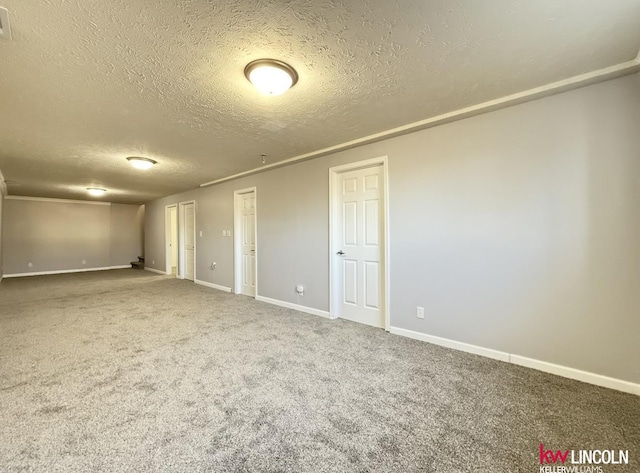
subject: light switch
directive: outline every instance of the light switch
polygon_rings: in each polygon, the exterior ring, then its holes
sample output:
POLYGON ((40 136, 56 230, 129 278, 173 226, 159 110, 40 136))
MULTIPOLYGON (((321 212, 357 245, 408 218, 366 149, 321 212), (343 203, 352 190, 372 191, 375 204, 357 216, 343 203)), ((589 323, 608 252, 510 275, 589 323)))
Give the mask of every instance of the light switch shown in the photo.
POLYGON ((199 233, 200 238, 201 237, 203 236, 203 232, 201 230, 199 233))

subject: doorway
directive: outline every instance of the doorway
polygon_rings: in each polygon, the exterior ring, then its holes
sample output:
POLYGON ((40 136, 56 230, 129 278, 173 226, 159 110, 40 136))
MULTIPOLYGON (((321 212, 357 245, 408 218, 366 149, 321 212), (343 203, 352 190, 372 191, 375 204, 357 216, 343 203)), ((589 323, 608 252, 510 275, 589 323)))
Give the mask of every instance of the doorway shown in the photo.
POLYGON ((257 195, 256 187, 234 191, 234 293, 255 297, 257 293, 257 195))
POLYGON ((196 250, 195 227, 195 201, 179 203, 179 208, 178 221, 179 219, 180 248, 178 261, 179 265, 178 278, 194 281, 196 276, 195 265, 196 250))
POLYGON ((333 318, 341 318, 389 330, 388 261, 387 161, 385 157, 330 168, 330 311, 333 318))
POLYGON ((165 207, 165 243, 166 251, 165 255, 166 267, 166 273, 177 276, 178 246, 178 221, 177 216, 178 210, 176 204, 165 207))

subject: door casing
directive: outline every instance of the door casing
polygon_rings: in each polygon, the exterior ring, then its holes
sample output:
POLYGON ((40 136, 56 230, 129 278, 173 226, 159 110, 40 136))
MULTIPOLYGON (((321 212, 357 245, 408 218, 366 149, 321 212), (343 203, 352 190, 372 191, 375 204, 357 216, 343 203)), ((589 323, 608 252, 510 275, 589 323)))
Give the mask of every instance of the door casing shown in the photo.
POLYGON ((384 244, 381 250, 381 262, 383 266, 381 281, 381 293, 384 299, 381 308, 383 312, 385 330, 390 331, 390 317, 389 276, 390 272, 389 255, 389 210, 388 163, 387 155, 376 158, 355 162, 329 168, 329 300, 330 318, 338 318, 338 302, 337 296, 339 289, 336 285, 337 277, 335 273, 341 269, 336 263, 335 254, 339 249, 338 238, 334 233, 340 228, 337 219, 338 212, 336 211, 339 200, 339 194, 338 177, 340 173, 376 166, 382 166, 382 176, 384 188, 383 202, 383 216, 381 223, 383 227, 381 230, 384 236, 384 244))

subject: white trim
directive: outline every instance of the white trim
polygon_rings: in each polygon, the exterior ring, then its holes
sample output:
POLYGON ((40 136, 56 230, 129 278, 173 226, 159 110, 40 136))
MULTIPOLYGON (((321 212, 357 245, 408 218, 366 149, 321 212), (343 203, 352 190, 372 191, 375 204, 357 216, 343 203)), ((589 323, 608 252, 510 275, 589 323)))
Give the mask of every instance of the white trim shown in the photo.
POLYGON ((233 242, 234 280, 233 291, 234 294, 242 294, 242 249, 241 236, 240 201, 241 196, 250 193, 254 193, 254 217, 255 221, 254 230, 255 254, 255 297, 258 298, 258 206, 257 187, 253 186, 248 188, 240 189, 234 191, 234 229, 233 242))
POLYGON ((291 309, 301 312, 326 318, 330 318, 329 312, 317 309, 288 302, 270 298, 262 296, 256 295, 256 300, 274 305, 291 309))
MULTIPOLYGON (((172 250, 169 246, 169 242, 171 239, 171 209, 175 207, 176 213, 176 221, 178 221, 178 205, 177 203, 168 205, 165 206, 165 262, 166 274, 171 274, 172 270, 171 271, 172 250)), ((177 261, 176 274, 176 278, 178 275, 178 263, 177 261)), ((178 235, 175 235, 176 241, 179 241, 178 235)), ((176 251, 178 258, 179 247, 176 251)), ((179 228, 176 228, 176 232, 178 232, 179 228)), ((195 239, 195 233, 194 236, 195 239)))
POLYGON ((0 29, 0 37, 5 39, 11 41, 12 37, 11 28, 11 22, 9 16, 9 12, 5 7, 0 7, 0 24, 3 26, 0 29))
POLYGON ((168 274, 164 271, 159 270, 154 268, 148 267, 145 266, 144 270, 148 271, 163 275, 167 275, 168 274))
POLYGON ((636 395, 640 395, 640 384, 638 384, 589 372, 550 363, 517 355, 510 354, 510 362, 517 365, 538 370, 571 379, 636 395))
POLYGON ((179 279, 185 279, 185 271, 186 273, 185 261, 186 260, 184 243, 185 237, 185 223, 184 206, 192 203, 194 207, 194 282, 196 278, 197 261, 197 229, 196 206, 196 201, 194 200, 178 202, 178 243, 179 247, 178 256, 178 265, 176 277, 179 279))
MULTIPOLYGON (((7 197, 8 193, 8 189, 6 183, 5 184, 5 179, 1 170, 0 171, 0 194, 5 197, 7 197)), ((1 275, 0 277, 1 279, 1 275)))
POLYGON ((57 274, 78 273, 99 271, 119 269, 131 269, 131 265, 120 265, 116 266, 104 267, 61 270, 44 271, 23 273, 4 274, 3 277, 6 278, 24 277, 31 276, 52 275, 57 274))
POLYGON ((69 199, 47 198, 40 197, 22 196, 8 195, 5 199, 12 200, 37 201, 43 202, 66 203, 84 204, 93 205, 98 205, 109 206, 112 204, 109 202, 95 201, 75 200, 69 199))
POLYGON ((338 175, 344 172, 376 166, 382 166, 383 190, 383 207, 384 217, 383 221, 384 245, 381 256, 384 268, 383 275, 383 290, 384 302, 383 306, 384 318, 384 330, 390 331, 390 257, 389 217, 388 158, 386 155, 379 157, 341 165, 329 168, 329 290, 329 305, 331 318, 337 318, 333 301, 334 285, 333 277, 334 273, 334 260, 335 248, 333 231, 335 226, 334 217, 334 208, 337 197, 337 183, 338 175))
POLYGON ((550 363, 505 352, 477 346, 461 342, 396 327, 391 327, 390 333, 394 334, 465 352, 474 354, 506 362, 571 379, 636 395, 640 395, 640 384, 630 382, 568 367, 550 363))
POLYGON ((444 338, 404 329, 396 327, 390 327, 390 333, 414 339, 449 348, 490 358, 506 362, 509 362, 509 354, 505 352, 500 351, 477 346, 444 338))
POLYGON ((370 143, 451 122, 544 97, 630 74, 640 71, 640 52, 636 59, 531 89, 436 116, 329 147, 256 168, 201 184, 200 187, 204 187, 277 168, 297 162, 311 159, 370 143))
POLYGON ((231 288, 225 286, 219 285, 205 281, 199 280, 194 280, 195 283, 199 285, 205 286, 211 288, 225 292, 231 293, 232 292, 231 288))

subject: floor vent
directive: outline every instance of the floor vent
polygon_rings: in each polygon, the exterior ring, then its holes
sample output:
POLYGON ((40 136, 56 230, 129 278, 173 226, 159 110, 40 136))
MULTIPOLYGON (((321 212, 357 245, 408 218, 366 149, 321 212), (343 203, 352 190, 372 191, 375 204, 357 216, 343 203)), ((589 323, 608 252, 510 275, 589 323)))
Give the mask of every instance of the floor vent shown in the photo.
POLYGON ((9 13, 6 8, 0 7, 0 38, 5 38, 11 40, 11 33, 9 21, 9 13))

